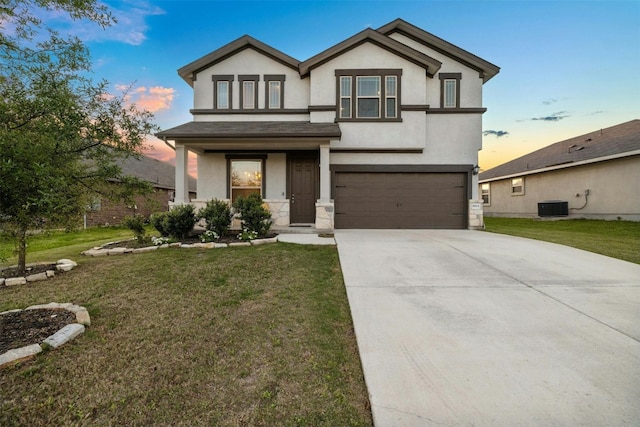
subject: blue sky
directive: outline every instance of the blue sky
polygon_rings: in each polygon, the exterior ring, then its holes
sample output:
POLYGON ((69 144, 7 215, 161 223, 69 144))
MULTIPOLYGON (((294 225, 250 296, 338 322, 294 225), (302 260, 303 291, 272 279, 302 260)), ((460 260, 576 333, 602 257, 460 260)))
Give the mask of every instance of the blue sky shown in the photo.
MULTIPOLYGON (((479 164, 484 170, 552 143, 640 117, 640 1, 474 1, 464 0, 442 1, 257 1, 106 1, 120 22, 105 31, 89 23, 75 22, 53 15, 45 16, 49 26, 78 34, 89 45, 94 63, 95 77, 109 80, 114 89, 132 85, 132 100, 153 111, 159 126, 166 129, 191 120, 192 90, 177 74, 177 69, 245 34, 249 35, 300 60, 304 60, 369 27, 377 28, 397 18, 401 18, 501 67, 501 72, 484 86, 484 105, 488 110, 483 117, 483 144, 479 164)), ((156 158, 170 159, 171 153, 157 140, 156 158)))

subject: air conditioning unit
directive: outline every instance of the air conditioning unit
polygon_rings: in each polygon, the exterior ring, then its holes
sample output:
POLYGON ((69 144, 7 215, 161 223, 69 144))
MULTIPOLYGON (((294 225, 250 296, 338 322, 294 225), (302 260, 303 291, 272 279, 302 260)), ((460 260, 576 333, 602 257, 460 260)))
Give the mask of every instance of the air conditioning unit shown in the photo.
POLYGON ((553 200, 546 201, 538 202, 538 216, 543 217, 557 217, 568 216, 569 210, 567 201, 553 200))

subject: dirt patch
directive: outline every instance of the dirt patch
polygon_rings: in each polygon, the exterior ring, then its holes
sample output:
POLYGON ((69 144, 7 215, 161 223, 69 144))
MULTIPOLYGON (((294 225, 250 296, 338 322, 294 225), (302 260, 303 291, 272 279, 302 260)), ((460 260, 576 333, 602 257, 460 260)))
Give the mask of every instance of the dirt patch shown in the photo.
POLYGON ((76 314, 64 309, 34 309, 8 313, 0 315, 0 354, 12 349, 18 348, 29 345, 40 343, 50 336, 54 334, 68 324, 76 323, 76 314))

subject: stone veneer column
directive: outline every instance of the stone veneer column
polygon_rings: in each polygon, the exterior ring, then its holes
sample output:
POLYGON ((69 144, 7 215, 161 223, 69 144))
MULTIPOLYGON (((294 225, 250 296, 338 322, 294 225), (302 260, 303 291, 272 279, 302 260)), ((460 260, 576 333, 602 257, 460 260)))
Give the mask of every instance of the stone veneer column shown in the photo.
POLYGON ((330 144, 322 144, 320 148, 320 197, 316 204, 316 215, 315 228, 319 230, 332 231, 334 228, 334 204, 332 199, 331 201, 331 189, 330 160, 330 144))
POLYGON ((185 204, 190 202, 189 198, 188 177, 188 151, 184 145, 180 145, 176 143, 176 158, 175 181, 175 195, 174 204, 185 204))
POLYGON ((470 199, 468 202, 468 219, 469 223, 468 228, 471 229, 484 229, 483 212, 483 201, 470 199))

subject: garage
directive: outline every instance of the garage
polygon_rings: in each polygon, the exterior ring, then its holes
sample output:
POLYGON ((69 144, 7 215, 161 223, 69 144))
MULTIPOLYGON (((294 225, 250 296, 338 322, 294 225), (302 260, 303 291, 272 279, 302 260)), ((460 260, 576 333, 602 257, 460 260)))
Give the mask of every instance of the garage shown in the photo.
POLYGON ((467 201, 467 173, 449 172, 390 172, 334 171, 333 178, 333 196, 335 204, 335 228, 379 229, 463 229, 467 227, 466 211, 467 201))

